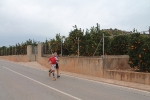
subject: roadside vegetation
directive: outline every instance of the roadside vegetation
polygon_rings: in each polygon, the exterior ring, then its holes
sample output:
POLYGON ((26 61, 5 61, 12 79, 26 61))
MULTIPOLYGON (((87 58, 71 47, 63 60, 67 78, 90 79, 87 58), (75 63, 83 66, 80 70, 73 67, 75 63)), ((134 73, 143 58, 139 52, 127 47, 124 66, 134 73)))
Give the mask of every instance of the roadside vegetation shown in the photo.
MULTIPOLYGON (((61 54, 61 51, 63 56, 77 56, 77 55, 89 57, 94 56, 102 56, 103 54, 103 33, 104 35, 104 54, 107 55, 129 55, 129 62, 128 62, 131 67, 132 68, 136 68, 140 71, 144 71, 150 72, 150 38, 147 34, 143 33, 141 34, 137 31, 129 32, 116 29, 100 29, 98 25, 98 23, 96 27, 94 27, 94 26, 89 29, 83 30, 75 25, 71 31, 69 33, 68 37, 62 36, 59 35, 61 34, 56 34, 56 37, 52 39, 48 40, 46 39, 43 43, 43 53, 45 54, 49 54, 55 51, 59 54, 61 54)), ((30 39, 23 43, 19 44, 19 43, 14 46, 5 47, 7 46, 0 47, 0 56, 9 55, 14 55, 27 54, 27 45, 37 46, 38 43, 30 39)))

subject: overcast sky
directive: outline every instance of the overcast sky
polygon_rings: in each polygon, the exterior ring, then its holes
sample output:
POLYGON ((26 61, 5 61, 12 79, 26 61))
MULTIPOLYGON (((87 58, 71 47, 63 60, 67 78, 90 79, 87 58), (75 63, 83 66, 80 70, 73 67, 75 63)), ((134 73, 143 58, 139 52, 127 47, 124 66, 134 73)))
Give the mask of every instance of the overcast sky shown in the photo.
POLYGON ((89 29, 93 26, 96 26, 96 23, 99 23, 101 29, 106 29, 115 28, 128 31, 133 31, 133 28, 135 28, 139 31, 147 31, 150 25, 150 0, 0 0, 0 47, 3 46, 15 45, 16 43, 20 43, 24 42, 29 39, 33 39, 32 40, 44 42, 47 39, 45 38, 50 39, 55 38, 56 34, 60 32, 60 35, 68 37, 69 33, 73 28, 72 26, 77 25, 78 28, 85 29, 89 29))

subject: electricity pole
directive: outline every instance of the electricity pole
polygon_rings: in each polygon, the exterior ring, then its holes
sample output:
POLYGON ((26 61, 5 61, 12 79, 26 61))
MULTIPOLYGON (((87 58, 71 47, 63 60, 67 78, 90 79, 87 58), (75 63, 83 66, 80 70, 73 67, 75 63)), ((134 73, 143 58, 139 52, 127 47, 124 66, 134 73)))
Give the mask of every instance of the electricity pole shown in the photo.
POLYGON ((63 38, 65 38, 65 36, 61 36, 61 58, 62 56, 62 48, 63 38))
POLYGON ((78 58, 79 56, 79 36, 78 38, 78 58))
POLYGON ((149 39, 150 37, 150 25, 149 28, 148 32, 149 30, 149 39))
POLYGON ((103 70, 104 68, 104 31, 103 34, 103 58, 102 56, 103 64, 103 70))

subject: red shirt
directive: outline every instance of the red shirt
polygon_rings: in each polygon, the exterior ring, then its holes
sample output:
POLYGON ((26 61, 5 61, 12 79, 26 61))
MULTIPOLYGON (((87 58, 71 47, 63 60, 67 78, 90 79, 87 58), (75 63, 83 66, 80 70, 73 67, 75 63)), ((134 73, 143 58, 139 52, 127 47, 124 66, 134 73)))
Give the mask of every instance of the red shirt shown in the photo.
POLYGON ((51 63, 52 64, 56 64, 56 58, 54 57, 50 57, 49 60, 51 63))

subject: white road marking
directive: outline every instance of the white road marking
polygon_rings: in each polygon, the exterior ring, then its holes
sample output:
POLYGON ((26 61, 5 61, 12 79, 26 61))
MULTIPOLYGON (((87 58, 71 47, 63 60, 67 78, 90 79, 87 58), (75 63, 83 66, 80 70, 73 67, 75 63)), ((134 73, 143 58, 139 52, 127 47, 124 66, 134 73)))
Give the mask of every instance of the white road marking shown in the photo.
POLYGON ((118 87, 122 88, 131 89, 129 90, 134 90, 146 93, 150 94, 150 92, 148 91, 141 90, 137 89, 131 87, 131 88, 123 86, 121 86, 109 83, 97 81, 95 80, 86 79, 78 76, 74 76, 68 75, 63 73, 64 76, 66 76, 75 78, 84 80, 93 82, 98 83, 105 84, 118 87))
MULTIPOLYGON (((64 76, 72 77, 85 80, 93 82, 105 84, 118 87, 122 88, 131 89, 129 90, 134 90, 147 93, 150 94, 150 92, 148 91, 141 90, 130 87, 121 86, 109 83, 97 81, 96 80, 86 79, 82 77, 76 76, 65 74, 63 73, 64 76)), ((2 61, 6 61, 7 62, 6 60, 2 60, 2 61)), ((46 71, 48 70, 44 70, 42 71, 46 71)), ((10 62, 12 63, 11 60, 10 62)), ((27 65, 26 67, 28 67, 27 65)), ((8 62, 9 62, 9 61, 8 60, 8 62)))
POLYGON ((26 76, 19 73, 8 68, 4 66, 1 66, 4 68, 12 72, 24 77, 37 83, 49 88, 56 91, 68 96, 77 100, 83 100, 81 99, 71 95, 59 90, 49 86, 40 82, 26 76))

